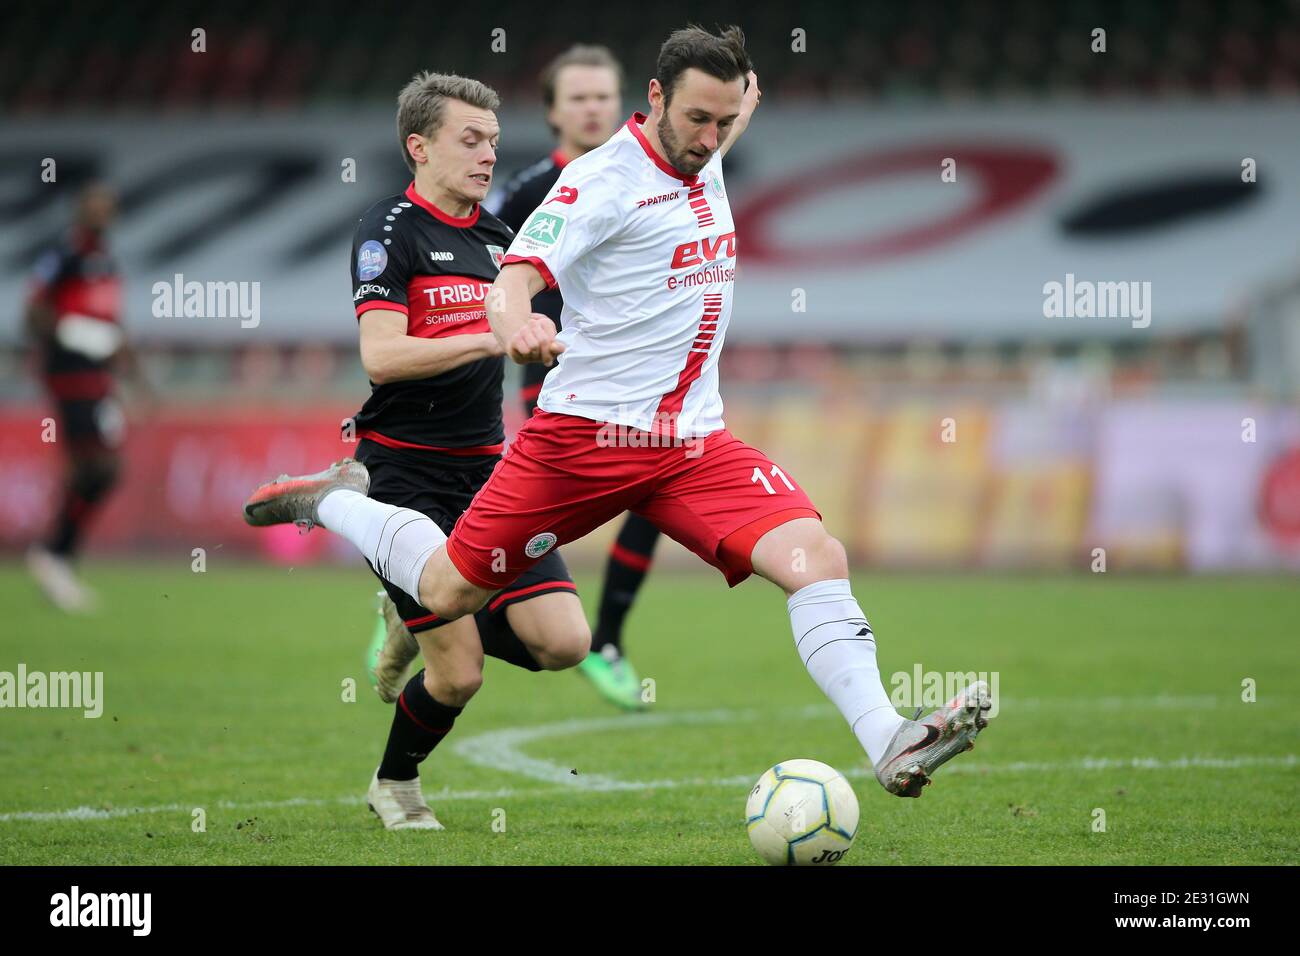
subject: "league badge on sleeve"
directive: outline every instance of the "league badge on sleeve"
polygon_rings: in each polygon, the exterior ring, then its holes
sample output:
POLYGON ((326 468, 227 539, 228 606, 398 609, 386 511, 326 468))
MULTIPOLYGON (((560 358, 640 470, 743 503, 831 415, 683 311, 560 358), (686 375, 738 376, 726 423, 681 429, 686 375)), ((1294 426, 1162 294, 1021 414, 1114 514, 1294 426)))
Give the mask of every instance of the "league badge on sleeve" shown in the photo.
POLYGON ((563 213, 544 211, 538 208, 524 225, 516 239, 516 243, 523 249, 529 252, 535 252, 551 248, 556 244, 567 221, 563 213))
POLYGON ((382 274, 388 262, 388 254, 382 244, 376 240, 368 240, 362 244, 357 253, 357 268, 359 280, 364 282, 375 278, 382 274))

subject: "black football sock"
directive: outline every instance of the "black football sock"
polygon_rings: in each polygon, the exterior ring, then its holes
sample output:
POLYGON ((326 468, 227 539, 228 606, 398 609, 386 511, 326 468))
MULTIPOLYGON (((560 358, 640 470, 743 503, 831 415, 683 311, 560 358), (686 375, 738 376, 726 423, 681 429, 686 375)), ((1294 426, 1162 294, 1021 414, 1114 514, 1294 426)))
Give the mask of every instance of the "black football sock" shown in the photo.
POLYGON ((606 646, 612 646, 621 653, 622 630, 625 619, 650 567, 654 549, 660 533, 654 524, 637 514, 629 513, 610 551, 598 614, 597 627, 592 640, 592 653, 600 653, 606 646))
POLYGON ((424 670, 422 669, 408 681, 398 700, 386 748, 378 773, 380 779, 409 780, 418 777, 418 766, 451 730, 457 717, 463 709, 441 704, 431 697, 424 685, 424 670))
POLYGON ((82 520, 88 509, 87 503, 70 487, 62 500, 54 528, 47 542, 47 548, 51 553, 68 560, 74 556, 81 537, 82 520))
POLYGON ((91 462, 74 465, 47 547, 50 552, 66 559, 74 557, 85 531, 98 507, 115 485, 117 468, 113 462, 91 462))
POLYGON ((542 671, 541 667, 528 649, 513 631, 508 623, 504 609, 498 612, 490 612, 486 606, 475 614, 475 621, 480 637, 484 653, 489 656, 530 671, 542 671))

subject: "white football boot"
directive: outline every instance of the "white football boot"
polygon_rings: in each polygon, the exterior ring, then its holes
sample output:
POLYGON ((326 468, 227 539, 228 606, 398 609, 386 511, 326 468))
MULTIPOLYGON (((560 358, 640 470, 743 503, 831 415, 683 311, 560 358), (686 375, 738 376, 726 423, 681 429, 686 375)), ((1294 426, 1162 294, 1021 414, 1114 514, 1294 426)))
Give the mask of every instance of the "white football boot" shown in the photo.
POLYGON ((899 728, 881 759, 874 769, 879 783, 889 792, 901 797, 919 797, 934 770, 958 754, 973 749, 976 736, 988 723, 988 715, 992 702, 987 684, 978 680, 923 720, 906 720, 899 728))
POLYGON ((84 614, 96 611, 98 603, 94 594, 81 583, 69 561, 39 546, 33 546, 26 554, 27 567, 46 597, 59 609, 70 614, 84 614))
POLYGON ((350 458, 343 458, 319 473, 300 476, 283 475, 258 487, 248 499, 243 508, 243 516, 247 524, 257 527, 286 523, 293 523, 308 530, 320 523, 316 508, 325 496, 336 489, 346 488, 367 496, 369 485, 369 473, 363 464, 350 458))
POLYGON ((408 781, 380 780, 377 770, 369 786, 367 798, 369 807, 382 821, 387 830, 415 829, 420 830, 445 830, 422 795, 419 777, 408 781))

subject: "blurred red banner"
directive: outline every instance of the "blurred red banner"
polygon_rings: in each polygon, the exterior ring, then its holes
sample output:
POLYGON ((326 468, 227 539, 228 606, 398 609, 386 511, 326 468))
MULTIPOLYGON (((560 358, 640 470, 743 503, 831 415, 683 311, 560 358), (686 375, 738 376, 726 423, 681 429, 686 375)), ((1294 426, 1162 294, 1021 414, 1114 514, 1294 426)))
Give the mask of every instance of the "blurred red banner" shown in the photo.
MULTIPOLYGON (((164 550, 188 548, 256 550, 279 557, 310 556, 329 547, 329 535, 301 535, 291 526, 277 534, 245 526, 240 515, 243 501, 256 485, 281 473, 315 471, 356 448, 340 438, 340 423, 356 411, 353 405, 300 408, 277 406, 273 416, 255 408, 227 411, 198 408, 168 410, 128 421, 122 482, 96 520, 89 540, 95 545, 164 550)), ((59 442, 42 442, 43 421, 51 412, 43 406, 31 405, 0 410, 0 488, 0 548, 20 548, 47 533, 66 465, 59 442)))

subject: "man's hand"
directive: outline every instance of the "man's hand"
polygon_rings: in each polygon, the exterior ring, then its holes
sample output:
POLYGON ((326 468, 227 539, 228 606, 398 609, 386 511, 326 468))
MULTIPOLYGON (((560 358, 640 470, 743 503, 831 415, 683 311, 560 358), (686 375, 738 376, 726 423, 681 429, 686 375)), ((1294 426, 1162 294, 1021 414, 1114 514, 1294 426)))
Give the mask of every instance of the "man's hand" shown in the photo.
POLYGON ((552 365, 556 357, 565 350, 565 345, 556 339, 557 332, 554 322, 547 316, 534 312, 527 323, 519 329, 510 340, 507 351, 512 360, 519 364, 526 364, 532 362, 541 362, 548 366, 552 365))
POLYGON ((758 86, 757 73, 751 70, 747 75, 748 85, 742 101, 742 107, 728 134, 727 138, 720 148, 720 153, 725 156, 726 152, 731 148, 747 128, 749 122, 761 99, 761 92, 758 86))

